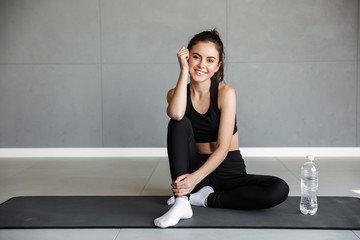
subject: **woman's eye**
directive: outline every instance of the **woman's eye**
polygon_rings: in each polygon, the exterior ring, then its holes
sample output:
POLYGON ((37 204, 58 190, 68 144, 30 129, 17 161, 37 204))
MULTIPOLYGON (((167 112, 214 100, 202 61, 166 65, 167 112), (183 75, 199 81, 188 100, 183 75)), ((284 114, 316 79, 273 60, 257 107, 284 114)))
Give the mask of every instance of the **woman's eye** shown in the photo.
POLYGON ((210 60, 212 59, 208 60, 209 63, 213 63, 214 61, 215 60, 210 60))
POLYGON ((194 59, 199 59, 199 57, 197 56, 193 56, 194 59))

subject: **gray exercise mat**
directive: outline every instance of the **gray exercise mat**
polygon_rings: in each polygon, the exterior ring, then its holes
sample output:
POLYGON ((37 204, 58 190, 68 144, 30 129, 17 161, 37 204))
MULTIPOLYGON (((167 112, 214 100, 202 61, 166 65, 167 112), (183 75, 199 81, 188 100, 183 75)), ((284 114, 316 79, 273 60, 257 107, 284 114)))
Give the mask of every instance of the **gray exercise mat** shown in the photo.
MULTIPOLYGON (((25 228, 154 228, 153 220, 167 211, 170 207, 165 204, 168 197, 150 196, 83 196, 79 197, 73 196, 57 197, 19 197, 13 198, 0 205, 0 229, 25 228)), ((262 228, 305 229, 335 229, 360 230, 360 199, 351 197, 318 197, 319 209, 317 214, 313 216, 303 216, 299 210, 300 197, 289 197, 285 202, 271 209, 257 210, 239 210, 193 207, 194 214, 193 218, 181 221, 175 228, 262 228)))

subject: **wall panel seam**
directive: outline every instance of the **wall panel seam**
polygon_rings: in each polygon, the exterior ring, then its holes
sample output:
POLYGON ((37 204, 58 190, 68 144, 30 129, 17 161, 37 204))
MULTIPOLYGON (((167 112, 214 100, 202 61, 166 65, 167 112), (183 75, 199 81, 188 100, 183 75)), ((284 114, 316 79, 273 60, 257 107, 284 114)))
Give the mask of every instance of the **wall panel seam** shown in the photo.
POLYGON ((359 118, 359 111, 358 113, 359 105, 359 65, 359 31, 360 13, 360 4, 359 2, 360 0, 358 0, 358 4, 357 21, 357 55, 356 74, 356 110, 355 108, 356 114, 356 146, 359 146, 359 125, 358 123, 360 119, 359 118))
POLYGON ((98 0, 99 14, 99 43, 100 69, 100 83, 101 105, 100 103, 101 109, 101 144, 103 148, 104 146, 104 105, 103 101, 104 97, 103 84, 103 62, 102 51, 103 53, 102 44, 102 24, 101 17, 102 19, 101 8, 101 0, 98 0))

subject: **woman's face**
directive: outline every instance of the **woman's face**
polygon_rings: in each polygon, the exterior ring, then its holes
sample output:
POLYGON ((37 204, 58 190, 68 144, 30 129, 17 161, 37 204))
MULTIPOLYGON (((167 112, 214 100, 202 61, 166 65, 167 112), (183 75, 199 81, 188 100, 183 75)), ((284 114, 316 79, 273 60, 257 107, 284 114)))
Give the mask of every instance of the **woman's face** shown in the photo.
POLYGON ((210 79, 218 70, 221 64, 219 61, 219 53, 217 49, 215 44, 211 42, 200 42, 195 45, 191 48, 189 55, 189 73, 192 80, 197 81, 202 81, 210 79))

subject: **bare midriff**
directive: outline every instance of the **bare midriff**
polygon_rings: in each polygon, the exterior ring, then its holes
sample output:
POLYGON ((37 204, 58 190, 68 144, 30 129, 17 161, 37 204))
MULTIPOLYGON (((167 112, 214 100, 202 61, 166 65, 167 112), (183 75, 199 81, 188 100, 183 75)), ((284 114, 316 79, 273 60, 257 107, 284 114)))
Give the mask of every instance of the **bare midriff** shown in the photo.
MULTIPOLYGON (((211 154, 216 150, 217 146, 217 142, 209 142, 207 143, 196 143, 197 151, 198 149, 199 154, 211 154)), ((232 137, 229 148, 229 151, 232 151, 239 150, 238 136, 238 132, 236 132, 232 137)))

